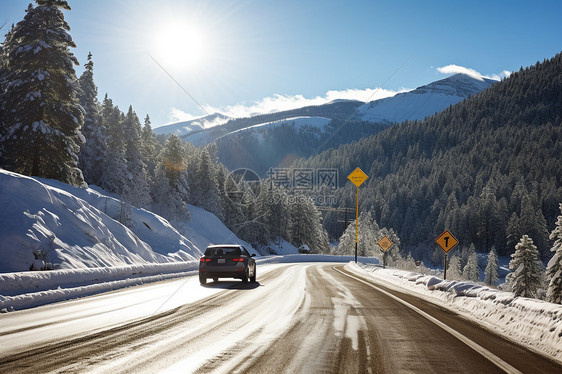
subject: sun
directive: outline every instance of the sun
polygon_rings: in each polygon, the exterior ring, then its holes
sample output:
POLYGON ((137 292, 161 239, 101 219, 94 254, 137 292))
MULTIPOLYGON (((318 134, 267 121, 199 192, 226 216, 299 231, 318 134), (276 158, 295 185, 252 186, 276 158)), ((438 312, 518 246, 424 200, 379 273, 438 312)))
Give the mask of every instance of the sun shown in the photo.
POLYGON ((179 22, 172 22, 162 25, 157 31, 153 43, 153 49, 155 52, 155 58, 166 67, 175 69, 188 70, 195 70, 201 67, 204 63, 208 54, 206 35, 201 27, 197 25, 179 22))

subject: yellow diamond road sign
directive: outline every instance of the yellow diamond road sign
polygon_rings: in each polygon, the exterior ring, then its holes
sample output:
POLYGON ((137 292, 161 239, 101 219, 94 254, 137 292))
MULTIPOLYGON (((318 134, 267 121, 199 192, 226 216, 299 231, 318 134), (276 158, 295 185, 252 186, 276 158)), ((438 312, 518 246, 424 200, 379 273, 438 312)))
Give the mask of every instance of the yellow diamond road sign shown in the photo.
POLYGON ((384 251, 388 250, 393 244, 387 236, 384 236, 383 238, 378 241, 378 244, 381 248, 384 251))
POLYGON ((358 187, 369 177, 359 168, 356 168, 347 178, 358 187))
POLYGON ((446 229, 435 241, 441 248, 446 254, 450 249, 451 249, 458 244, 458 240, 447 230, 446 229))

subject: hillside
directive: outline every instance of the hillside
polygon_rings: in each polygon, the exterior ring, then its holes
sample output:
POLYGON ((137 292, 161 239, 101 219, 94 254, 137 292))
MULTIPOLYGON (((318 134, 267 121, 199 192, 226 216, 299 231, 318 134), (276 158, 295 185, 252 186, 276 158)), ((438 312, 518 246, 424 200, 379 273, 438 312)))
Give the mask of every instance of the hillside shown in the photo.
MULTIPOLYGON (((360 190, 361 209, 369 210, 380 225, 393 228, 399 235, 404 248, 409 248, 417 258, 431 258, 435 247, 433 240, 446 228, 452 231, 461 243, 460 248, 474 244, 478 250, 487 251, 494 245, 502 255, 510 253, 523 232, 531 235, 544 258, 548 258, 550 246, 548 236, 558 212, 558 203, 562 201, 562 164, 559 159, 562 152, 561 118, 562 102, 562 59, 559 53, 554 58, 516 72, 509 78, 474 96, 423 121, 405 122, 365 139, 324 152, 307 160, 301 158, 292 165, 298 168, 338 168, 340 172, 340 206, 354 206, 354 191, 345 178, 355 167, 360 167, 371 177, 360 190)), ((329 213, 323 222, 333 237, 339 237, 342 227, 335 213, 329 213)))
POLYGON ((479 80, 465 74, 456 74, 444 79, 419 87, 414 90, 379 100, 364 104, 358 108, 357 119, 374 122, 387 122, 392 123, 416 120, 422 120, 427 116, 437 113, 448 107, 457 103, 488 88, 498 82, 490 79, 482 78, 479 80))
POLYGON ((36 260, 35 255, 52 268, 67 269, 120 266, 138 264, 166 263, 197 260, 209 243, 233 242, 243 243, 212 214, 200 208, 190 206, 191 220, 176 229, 165 219, 149 211, 132 207, 124 219, 121 201, 91 189, 76 188, 57 181, 23 176, 0 169, 0 259, 0 273, 29 270, 36 260), (126 221, 126 226, 118 221, 126 221))
POLYGON ((311 106, 290 110, 254 116, 246 118, 240 118, 232 119, 223 125, 197 131, 193 131, 179 135, 184 140, 198 146, 209 144, 224 136, 242 129, 264 124, 284 121, 289 118, 302 117, 321 117, 333 119, 348 119, 353 116, 357 108, 364 103, 358 101, 338 101, 330 103, 316 106, 311 106))

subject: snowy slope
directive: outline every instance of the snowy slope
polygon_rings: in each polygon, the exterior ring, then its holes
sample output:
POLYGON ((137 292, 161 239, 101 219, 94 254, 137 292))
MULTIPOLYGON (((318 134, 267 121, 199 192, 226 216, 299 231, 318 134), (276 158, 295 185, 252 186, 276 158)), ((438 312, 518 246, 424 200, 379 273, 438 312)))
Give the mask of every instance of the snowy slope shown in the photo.
POLYGON ((130 227, 126 227, 117 221, 121 210, 121 201, 91 189, 82 189, 70 186, 57 181, 26 177, 0 169, 0 272, 28 271, 35 260, 34 252, 41 250, 46 254, 46 260, 56 268, 67 269, 120 266, 196 260, 208 244, 223 242, 248 244, 241 241, 212 214, 196 207, 189 206, 192 219, 177 230, 165 219, 149 211, 132 207, 130 227))
POLYGON ((464 74, 456 74, 447 78, 420 87, 412 91, 401 93, 391 97, 370 102, 363 105, 358 108, 358 112, 357 119, 375 122, 379 122, 398 123, 407 120, 422 120, 426 117, 434 114, 443 110, 449 106, 454 104, 491 86, 496 81, 483 78, 480 80, 464 74))
POLYGON ((186 135, 192 132, 198 131, 226 123, 230 118, 226 116, 219 113, 216 113, 211 115, 192 120, 175 123, 155 128, 153 130, 156 135, 167 134, 174 134, 178 136, 186 135))
POLYGON ((302 116, 258 124, 231 132, 218 138, 217 140, 226 138, 231 135, 238 134, 258 135, 264 131, 265 131, 278 126, 287 125, 292 127, 298 131, 299 129, 306 128, 316 129, 322 132, 331 121, 331 119, 323 117, 318 117, 302 116))
POLYGON ((224 140, 235 134, 238 135, 242 134, 257 137, 255 138, 261 139, 264 132, 277 126, 286 125, 294 126, 295 130, 307 128, 322 132, 331 121, 329 118, 314 116, 298 116, 279 120, 260 123, 240 129, 228 132, 218 135, 214 132, 210 131, 206 131, 196 132, 185 137, 184 140, 187 141, 196 146, 201 146, 212 143, 220 139, 224 140))

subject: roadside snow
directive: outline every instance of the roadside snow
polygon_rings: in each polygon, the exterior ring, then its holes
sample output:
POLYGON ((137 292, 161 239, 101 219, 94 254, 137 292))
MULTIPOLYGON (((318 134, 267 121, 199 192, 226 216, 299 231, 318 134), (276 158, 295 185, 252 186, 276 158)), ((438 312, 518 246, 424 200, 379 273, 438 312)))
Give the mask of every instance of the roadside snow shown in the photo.
POLYGON ((394 269, 384 269, 372 265, 359 263, 350 263, 345 267, 351 271, 368 275, 378 282, 400 291, 415 294, 433 303, 449 309, 511 340, 522 344, 539 353, 548 355, 557 361, 562 362, 562 305, 549 303, 534 299, 515 297, 513 293, 502 291, 479 284, 469 282, 447 281, 431 275, 425 275, 394 269))
MULTIPOLYGON (((0 312, 5 313, 78 298, 138 285, 198 274, 199 261, 159 264, 145 264, 115 267, 76 269, 70 269, 46 271, 8 273, 0 273, 0 312)), ((349 256, 303 255, 296 254, 281 256, 277 255, 256 258, 256 262, 260 265, 282 263, 313 262, 338 262, 347 263, 353 259, 349 256)), ((361 258, 365 262, 379 263, 377 259, 361 258)))
POLYGON ((112 267, 193 261, 197 260, 208 244, 225 242, 245 245, 249 250, 253 251, 249 245, 239 239, 212 214, 202 209, 190 206, 191 220, 175 228, 165 219, 147 210, 131 207, 128 227, 119 222, 122 204, 119 199, 98 189, 87 189, 77 188, 57 181, 28 177, 0 169, 0 267, 0 273, 28 271, 31 267, 65 269, 112 267), (44 258, 35 259, 38 254, 44 258))

